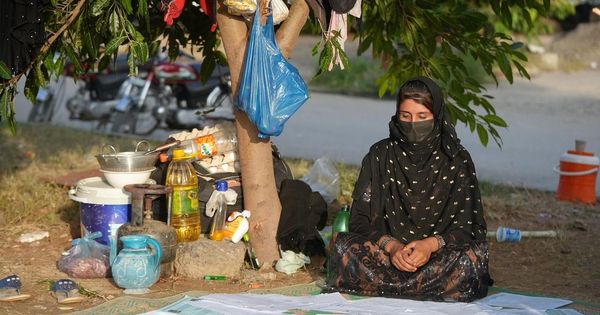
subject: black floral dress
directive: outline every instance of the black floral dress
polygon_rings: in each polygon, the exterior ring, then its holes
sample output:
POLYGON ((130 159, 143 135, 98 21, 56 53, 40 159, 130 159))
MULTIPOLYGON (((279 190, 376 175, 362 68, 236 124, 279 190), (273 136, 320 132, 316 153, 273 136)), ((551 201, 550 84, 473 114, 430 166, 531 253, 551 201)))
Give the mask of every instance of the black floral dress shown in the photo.
POLYGON ((488 273, 488 245, 486 241, 486 227, 474 165, 469 154, 460 144, 453 126, 449 122, 440 88, 430 78, 414 78, 426 85, 432 96, 435 125, 430 135, 422 142, 410 143, 400 130, 396 114, 389 123, 390 137, 374 144, 363 160, 361 171, 354 190, 349 233, 341 233, 336 236, 330 251, 328 269, 328 290, 372 296, 401 297, 440 301, 469 301, 486 296, 491 280, 488 273), (395 268, 377 244, 383 235, 391 236, 404 244, 434 236, 443 238, 447 245, 433 253, 429 261, 414 272, 404 272, 395 268))

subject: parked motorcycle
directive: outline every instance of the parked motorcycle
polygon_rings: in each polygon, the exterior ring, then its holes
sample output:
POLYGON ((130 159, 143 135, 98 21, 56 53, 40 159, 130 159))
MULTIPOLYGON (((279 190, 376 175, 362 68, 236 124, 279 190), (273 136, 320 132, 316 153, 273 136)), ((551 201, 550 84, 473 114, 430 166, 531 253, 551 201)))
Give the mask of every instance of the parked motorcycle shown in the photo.
MULTIPOLYGON (((116 98, 120 86, 127 78, 128 68, 126 56, 119 56, 114 63, 101 72, 91 72, 78 77, 76 81, 77 86, 77 94, 82 95, 89 101, 108 101, 116 98)), ((67 82, 73 78, 75 78, 72 64, 68 63, 65 67, 63 73, 54 84, 44 87, 39 87, 35 103, 28 116, 28 122, 50 122, 54 115, 58 105, 64 102, 66 86, 67 82)), ((70 119, 79 119, 79 111, 73 110, 70 119)), ((95 120, 93 119, 85 119, 91 116, 84 112, 81 115, 83 120, 95 120)))
MULTIPOLYGON (((65 102, 69 113, 69 118, 75 120, 98 121, 96 128, 105 130, 111 125, 109 130, 113 132, 125 132, 145 135, 151 133, 158 127, 175 128, 200 127, 205 119, 233 119, 233 104, 231 98, 231 86, 228 68, 217 66, 211 77, 203 84, 200 79, 200 65, 190 56, 184 56, 193 61, 189 63, 171 63, 163 56, 154 57, 150 62, 140 68, 140 75, 136 77, 129 77, 126 56, 119 56, 116 63, 102 73, 91 73, 77 78, 77 92, 65 102)), ((29 121, 50 122, 57 105, 62 103, 65 92, 65 83, 73 74, 66 66, 65 75, 61 76, 56 84, 46 89, 39 90, 36 104, 30 112, 29 121)))
POLYGON ((98 115, 96 112, 98 103, 109 101, 116 99, 121 85, 127 79, 129 70, 126 56, 118 56, 115 62, 111 64, 102 72, 91 72, 75 78, 72 64, 68 63, 65 67, 63 73, 54 84, 44 87, 40 87, 37 94, 36 101, 29 114, 28 119, 29 122, 49 122, 51 121, 58 106, 64 102, 66 88, 69 82, 74 78, 77 89, 76 94, 67 100, 67 107, 70 113, 70 119, 91 120, 98 120, 98 115), (85 106, 82 104, 87 104, 92 106, 85 106), (72 100, 82 100, 79 102, 72 100))
POLYGON ((233 103, 231 97, 231 84, 229 70, 224 67, 217 66, 211 77, 203 84, 200 79, 200 64, 190 64, 159 62, 148 74, 143 84, 139 81, 132 84, 134 88, 119 100, 112 117, 112 132, 123 132, 144 135, 151 133, 157 128, 164 127, 171 129, 178 129, 198 127, 203 125, 205 119, 220 119, 233 120, 233 103))

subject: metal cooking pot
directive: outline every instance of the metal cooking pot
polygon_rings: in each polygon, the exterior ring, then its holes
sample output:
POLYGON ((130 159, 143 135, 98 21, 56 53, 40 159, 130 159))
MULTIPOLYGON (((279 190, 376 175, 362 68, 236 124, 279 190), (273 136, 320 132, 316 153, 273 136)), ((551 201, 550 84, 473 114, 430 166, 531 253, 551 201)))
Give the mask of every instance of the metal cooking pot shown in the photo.
POLYGON ((119 152, 111 145, 104 145, 102 148, 102 153, 95 156, 102 170, 118 172, 131 172, 144 171, 153 169, 160 152, 153 150, 155 152, 150 151, 150 146, 148 142, 144 140, 137 143, 134 152, 119 152), (141 152, 140 148, 145 146, 146 150, 141 152), (104 153, 108 148, 111 152, 109 153, 104 153))

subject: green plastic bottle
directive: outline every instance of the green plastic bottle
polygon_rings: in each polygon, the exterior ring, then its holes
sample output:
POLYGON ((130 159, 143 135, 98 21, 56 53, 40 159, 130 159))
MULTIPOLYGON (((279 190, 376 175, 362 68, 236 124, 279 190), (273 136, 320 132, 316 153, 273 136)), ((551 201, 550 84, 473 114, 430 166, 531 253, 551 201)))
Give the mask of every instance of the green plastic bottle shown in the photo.
POLYGON ((349 232, 350 210, 348 205, 344 205, 340 211, 337 215, 334 221, 332 228, 332 236, 334 236, 339 232, 349 232))

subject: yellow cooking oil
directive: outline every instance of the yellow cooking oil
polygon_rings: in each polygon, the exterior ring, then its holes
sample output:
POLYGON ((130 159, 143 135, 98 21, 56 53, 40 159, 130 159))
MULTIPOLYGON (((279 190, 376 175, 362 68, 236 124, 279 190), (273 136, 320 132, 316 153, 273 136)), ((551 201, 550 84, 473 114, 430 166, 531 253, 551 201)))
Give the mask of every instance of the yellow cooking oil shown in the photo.
POLYGON ((186 157, 183 149, 175 149, 172 154, 173 158, 167 169, 166 185, 173 189, 171 197, 171 211, 170 224, 176 230, 178 242, 185 242, 198 240, 201 233, 201 229, 200 214, 198 196, 198 179, 190 159, 186 157))

